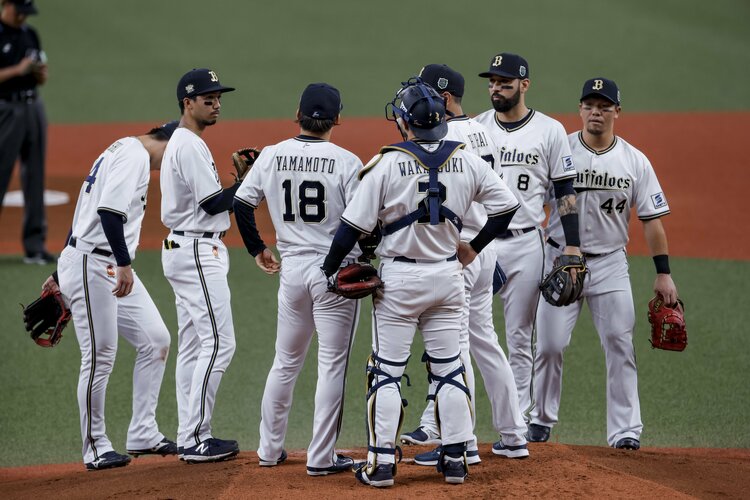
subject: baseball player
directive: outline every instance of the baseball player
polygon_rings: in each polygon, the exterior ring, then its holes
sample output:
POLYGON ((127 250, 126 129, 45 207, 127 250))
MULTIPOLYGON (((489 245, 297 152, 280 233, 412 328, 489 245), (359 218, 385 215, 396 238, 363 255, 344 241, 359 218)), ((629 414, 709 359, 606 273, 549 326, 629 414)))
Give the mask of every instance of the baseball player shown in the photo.
MULTIPOLYGON (((581 246, 591 274, 584 282, 583 295, 590 310, 605 353, 607 373, 607 440, 609 445, 618 448, 638 450, 642 426, 637 385, 636 360, 632 341, 635 322, 634 308, 625 249, 628 239, 628 230, 631 208, 635 208, 638 218, 643 222, 645 235, 656 266, 655 292, 662 295, 668 305, 677 301, 677 290, 670 274, 667 240, 660 218, 670 213, 666 198, 649 161, 645 155, 614 133, 614 124, 620 113, 620 93, 614 81, 599 77, 585 81, 579 106, 583 129, 568 136, 577 174, 574 185, 578 196, 578 206, 581 216, 581 246)), ((537 315, 537 345, 534 380, 536 406, 531 413, 531 422, 544 430, 545 441, 553 425, 557 423, 561 392, 563 354, 582 308, 583 300, 564 307, 555 307, 541 300, 537 315)), ((548 227, 546 268, 550 270, 554 258, 560 254, 560 242, 563 236, 559 211, 553 206, 548 227)))
MULTIPOLYGON (((532 403, 533 338, 535 317, 544 263, 544 241, 541 226, 546 216, 543 206, 548 189, 553 188, 557 211, 561 214, 563 254, 579 255, 578 214, 576 209, 573 182, 575 172, 565 130, 559 122, 525 105, 525 96, 530 86, 528 62, 518 54, 500 53, 492 58, 488 70, 478 76, 489 79, 489 94, 494 108, 477 116, 476 120, 487 128, 500 151, 500 163, 494 167, 502 171, 504 179, 521 203, 521 207, 511 222, 510 228, 495 241, 498 261, 509 281, 499 293, 503 302, 509 361, 516 381, 521 411, 527 415, 532 403)), ((536 428, 529 426, 528 441, 537 441, 536 428)))
POLYGON ((518 205, 518 201, 485 161, 473 154, 465 152, 461 143, 441 140, 447 132, 443 99, 418 77, 405 82, 387 109, 406 142, 382 148, 360 173, 361 184, 345 211, 323 267, 324 273, 332 279, 360 235, 371 233, 381 220, 383 238, 376 252, 381 257, 380 274, 385 286, 373 299, 373 351, 367 363, 367 388, 368 460, 357 468, 356 476, 361 482, 377 487, 394 485, 396 444, 403 415, 400 381, 410 354, 410 346, 417 327, 422 332, 426 352, 424 357, 430 377, 438 383, 434 393, 436 413, 443 444, 437 466, 448 483, 461 484, 469 471, 465 459, 466 442, 473 439, 469 391, 464 382, 464 368, 460 358, 459 334, 465 301, 462 265, 469 265, 479 252, 506 228, 518 205), (487 223, 470 242, 459 242, 461 223, 473 200, 481 203, 489 215, 487 223))
POLYGON ((83 460, 88 470, 98 470, 127 465, 131 457, 116 452, 106 434, 104 415, 106 386, 115 360, 118 333, 137 349, 133 374, 133 414, 128 430, 126 448, 130 455, 155 454, 163 455, 176 454, 176 444, 168 439, 159 431, 155 417, 156 408, 170 343, 170 335, 151 297, 131 266, 139 240, 151 170, 158 170, 168 141, 177 126, 177 122, 170 122, 137 137, 128 137, 117 140, 96 159, 80 190, 68 243, 58 262, 58 270, 42 287, 54 291, 58 288, 69 301, 81 354, 81 367, 77 391, 83 444, 83 460))
MULTIPOLYGON (((279 264, 260 238, 254 222, 254 211, 262 200, 266 199, 277 236, 277 245, 283 262, 278 293, 277 341, 273 365, 268 375, 261 406, 260 440, 258 454, 261 466, 275 466, 287 456, 283 449, 295 382, 302 368, 314 331, 318 334, 318 375, 312 438, 307 455, 307 474, 313 476, 326 475, 352 469, 354 462, 351 458, 336 454, 334 448, 342 423, 345 380, 351 348, 359 317, 359 302, 328 293, 326 279, 319 271, 339 223, 339 219, 358 184, 357 175, 363 164, 354 154, 330 142, 333 127, 338 124, 342 107, 339 91, 326 83, 315 83, 307 86, 302 94, 296 116, 300 129, 299 135, 263 150, 235 196, 235 215, 246 246, 260 268, 267 272, 278 272, 279 264)), ((351 252, 345 260, 353 262, 357 255, 351 252)))
POLYGON ((223 374, 232 359, 235 343, 228 282, 229 255, 221 239, 230 225, 229 212, 238 184, 223 190, 211 153, 201 136, 205 128, 216 123, 220 112, 222 94, 235 89, 221 85, 215 71, 203 68, 186 72, 177 85, 177 97, 182 115, 179 126, 167 145, 161 171, 161 220, 170 231, 162 251, 162 263, 165 276, 174 290, 178 321, 178 348, 176 378, 179 426, 177 440, 178 452, 182 459, 190 463, 219 461, 236 455, 239 451, 237 441, 213 438, 211 424, 216 394, 223 374))
MULTIPOLYGON (((461 333, 461 359, 466 369, 466 381, 470 391, 473 411, 475 388, 471 357, 475 359, 482 375, 492 408, 493 426, 503 438, 492 448, 495 454, 515 458, 524 458, 529 455, 525 436, 526 426, 519 407, 518 396, 512 371, 505 355, 498 343, 492 317, 493 276, 496 266, 494 243, 490 243, 479 255, 477 259, 464 269, 464 287, 466 296, 461 333)), ((420 76, 424 82, 432 86, 444 100, 446 108, 448 132, 444 139, 466 143, 466 150, 476 154, 492 165, 499 162, 498 151, 486 128, 463 113, 461 102, 464 91, 464 77, 446 65, 433 64, 423 67, 420 76)), ((402 442, 406 444, 428 444, 440 441, 434 410, 434 402, 430 399, 422 415, 419 428, 410 433, 401 435, 402 442)), ((487 215, 481 204, 473 203, 463 219, 462 241, 468 242, 477 235, 487 220, 487 215)), ((440 449, 436 448, 431 452, 415 455, 415 462, 419 465, 436 465, 440 449)), ((475 436, 467 445, 467 463, 471 465, 481 462, 475 436)))

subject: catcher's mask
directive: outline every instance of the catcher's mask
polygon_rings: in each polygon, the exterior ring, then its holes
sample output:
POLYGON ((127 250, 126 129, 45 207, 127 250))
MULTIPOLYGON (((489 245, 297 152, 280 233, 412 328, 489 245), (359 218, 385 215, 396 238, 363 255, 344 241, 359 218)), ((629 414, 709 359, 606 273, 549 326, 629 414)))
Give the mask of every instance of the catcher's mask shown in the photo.
MULTIPOLYGON (((398 117, 407 123, 415 136, 419 139, 430 141, 436 141, 442 139, 447 133, 447 124, 445 119, 446 111, 443 98, 431 87, 423 82, 420 77, 411 77, 408 81, 404 82, 392 101, 386 104, 385 110, 386 118, 397 123, 398 117)), ((399 127, 400 132, 404 135, 404 131, 399 127)))

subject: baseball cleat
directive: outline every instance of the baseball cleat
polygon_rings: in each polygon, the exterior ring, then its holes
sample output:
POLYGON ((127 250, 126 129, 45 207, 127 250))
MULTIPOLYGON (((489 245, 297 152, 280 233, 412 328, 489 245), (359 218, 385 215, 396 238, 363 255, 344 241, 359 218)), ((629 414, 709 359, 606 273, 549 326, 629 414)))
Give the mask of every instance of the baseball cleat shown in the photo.
POLYGON ((393 486, 394 482, 393 469, 393 464, 381 464, 376 466, 371 475, 366 472, 368 465, 367 463, 360 463, 355 471, 355 477, 364 484, 380 488, 393 486))
POLYGON ((239 453, 238 443, 233 440, 223 440, 216 438, 208 438, 199 444, 191 447, 184 448, 184 461, 188 463, 202 463, 215 462, 225 460, 235 456, 239 453))
POLYGON ((634 450, 638 450, 640 447, 640 442, 638 439, 631 437, 625 437, 618 440, 614 446, 617 449, 634 450))
POLYGON ((171 441, 164 437, 161 441, 154 446, 148 449, 132 450, 127 450, 127 453, 135 457, 152 454, 153 455, 162 455, 160 456, 174 455, 178 453, 178 448, 175 442, 171 441))
POLYGON ((130 463, 131 459, 129 456, 120 454, 114 451, 110 451, 103 454, 97 459, 91 462, 85 464, 87 470, 91 471, 96 470, 100 470, 125 466, 130 463))
POLYGON ((282 449, 280 457, 276 460, 266 460, 260 457, 259 458, 259 465, 262 467, 270 467, 275 466, 282 463, 287 460, 288 455, 286 451, 282 449))
POLYGON ((411 445, 432 445, 437 446, 441 445, 441 440, 439 436, 421 426, 409 433, 401 434, 400 439, 402 444, 411 445))
MULTIPOLYGON (((415 455, 414 460, 414 464, 425 466, 436 466, 438 463, 442 449, 440 446, 439 446, 431 451, 415 455)), ((481 461, 478 450, 466 450, 466 460, 468 465, 476 465, 482 462, 481 461)))
POLYGON ((526 434, 527 441, 532 442, 545 442, 549 440, 551 428, 546 426, 532 423, 528 425, 528 430, 526 434))
POLYGON ((446 482, 450 484, 463 484, 465 479, 468 475, 468 468, 463 457, 453 458, 455 457, 444 456, 443 459, 442 465, 439 469, 443 474, 446 482))
POLYGON ((354 464, 354 460, 350 457, 338 454, 337 453, 335 463, 331 466, 323 468, 307 467, 307 474, 311 476, 319 476, 337 473, 353 469, 354 464))
POLYGON ((493 444, 492 449, 493 454, 503 456, 509 458, 523 459, 528 457, 529 453, 528 448, 526 444, 514 446, 509 445, 505 445, 501 440, 493 444))
POLYGON ((180 446, 179 446, 177 450, 178 459, 181 461, 184 461, 184 447, 180 446))

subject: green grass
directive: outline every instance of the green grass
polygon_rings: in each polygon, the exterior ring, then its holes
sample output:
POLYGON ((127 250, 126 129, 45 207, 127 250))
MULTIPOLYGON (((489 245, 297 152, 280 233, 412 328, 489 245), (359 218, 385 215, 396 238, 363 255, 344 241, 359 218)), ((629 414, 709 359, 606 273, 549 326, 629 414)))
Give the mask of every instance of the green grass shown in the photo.
MULTIPOLYGON (((635 341, 638 360, 642 413, 645 426, 643 441, 646 446, 750 447, 750 430, 746 424, 750 374, 746 358, 750 343, 746 334, 750 311, 737 306, 750 280, 750 263, 672 258, 673 273, 686 304, 690 344, 682 354, 651 350, 644 307, 651 294, 654 267, 649 258, 634 257, 630 259, 638 322, 635 341)), ((0 431, 4 437, 0 466, 79 461, 80 441, 76 392, 80 356, 73 326, 69 326, 61 343, 54 350, 37 347, 23 331, 19 303, 29 303, 52 268, 21 265, 19 257, 1 256, 0 277, 6 288, 0 306, 0 331, 5 354, 0 373, 0 431)), ((223 380, 218 396, 213 426, 217 436, 238 439, 243 450, 254 450, 258 444, 259 407, 266 376, 272 362, 275 333, 277 279, 262 274, 243 250, 232 249, 230 279, 238 350, 223 380)), ((583 312, 566 357, 560 424, 554 429, 554 441, 605 446, 605 382, 603 353, 587 312, 583 312)), ((170 352, 157 415, 161 430, 174 439, 177 421, 174 384, 176 316, 171 289, 162 274, 159 251, 142 251, 133 265, 151 293, 173 336, 173 348, 170 352)), ((344 426, 339 443, 341 447, 364 446, 364 362, 370 350, 369 307, 364 306, 348 376, 344 426)), ((130 414, 133 349, 122 340, 108 389, 106 412, 108 434, 117 449, 123 451, 130 414)), ((316 367, 314 343, 297 385, 286 446, 291 449, 305 449, 310 439, 316 367)), ((418 335, 408 369, 413 387, 404 387, 403 394, 410 401, 404 426, 405 431, 417 427, 426 387, 424 366, 419 362, 422 346, 418 335)), ((479 377, 477 385, 477 434, 482 443, 497 439, 490 424, 487 398, 479 377)), ((500 309, 496 307, 496 325, 503 325, 500 309)))
POLYGON ((292 117, 305 83, 327 80, 342 90, 345 116, 380 116, 401 81, 418 72, 423 65, 441 61, 464 73, 467 83, 464 108, 473 114, 489 108, 484 80, 475 76, 486 69, 492 56, 501 51, 521 53, 529 61, 532 84, 527 103, 546 112, 574 112, 584 79, 599 75, 615 79, 621 86, 624 106, 628 111, 750 110, 750 96, 744 87, 750 73, 750 33, 745 24, 750 15, 750 3, 743 0, 662 0, 600 0, 474 1, 462 3, 385 0, 366 3, 348 0, 256 2, 229 0, 208 3, 197 0, 166 1, 72 0, 39 2, 40 15, 29 20, 38 27, 50 61, 50 79, 43 91, 52 123, 116 121, 158 121, 177 116, 175 86, 180 76, 191 68, 209 66, 217 71, 223 83, 239 88, 224 99, 224 117, 236 119, 292 117))

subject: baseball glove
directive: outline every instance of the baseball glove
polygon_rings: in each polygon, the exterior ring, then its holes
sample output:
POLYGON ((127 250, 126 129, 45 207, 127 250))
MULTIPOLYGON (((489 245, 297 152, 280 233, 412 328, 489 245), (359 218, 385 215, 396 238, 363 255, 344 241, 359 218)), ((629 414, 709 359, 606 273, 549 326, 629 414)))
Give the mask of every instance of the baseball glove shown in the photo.
POLYGON ((545 300, 552 305, 558 307, 570 305, 579 299, 582 293, 584 281, 587 271, 586 263, 584 257, 580 256, 563 254, 556 258, 554 262, 553 268, 540 285, 540 289, 545 300), (574 281, 569 271, 571 269, 577 269, 577 277, 574 281))
POLYGON ((253 148, 243 148, 236 151, 232 154, 232 160, 236 173, 235 178, 237 182, 241 182, 249 171, 260 153, 260 150, 253 148))
POLYGON ((67 325, 71 318, 71 312, 67 307, 60 292, 52 292, 45 290, 42 295, 23 309, 23 318, 26 330, 37 344, 43 347, 53 347, 62 339, 62 331, 67 325))
POLYGON ((371 264, 353 263, 341 269, 335 274, 328 278, 328 291, 349 299, 359 299, 375 293, 379 289, 383 287, 383 283, 377 274, 377 270, 371 264))
POLYGON ((677 303, 671 306, 666 305, 662 296, 658 293, 657 296, 651 299, 648 304, 648 310, 647 314, 651 327, 651 333, 650 342, 653 348, 674 351, 683 351, 687 345, 687 333, 684 315, 684 303, 678 298, 677 303))

